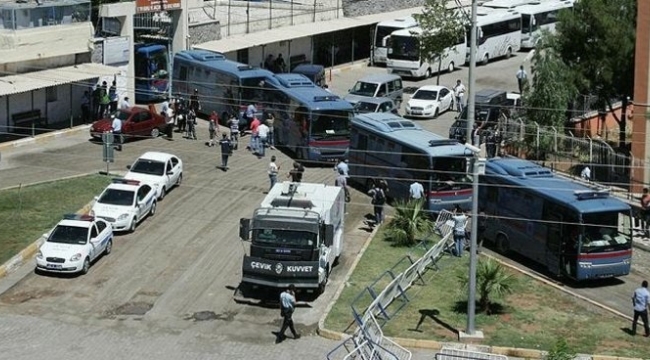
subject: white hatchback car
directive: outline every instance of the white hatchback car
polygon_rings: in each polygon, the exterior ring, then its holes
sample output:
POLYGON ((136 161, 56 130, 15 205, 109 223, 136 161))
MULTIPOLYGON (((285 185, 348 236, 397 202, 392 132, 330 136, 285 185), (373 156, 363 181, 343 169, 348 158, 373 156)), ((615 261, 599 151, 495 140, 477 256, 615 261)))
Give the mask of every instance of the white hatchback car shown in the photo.
POLYGON ((135 231, 137 225, 148 216, 153 216, 156 211, 157 202, 156 197, 156 192, 151 185, 136 180, 120 179, 113 179, 113 183, 107 186, 100 196, 96 197, 90 215, 100 218, 110 223, 115 231, 127 231, 131 232, 135 231))
POLYGON ((416 90, 415 92, 408 101, 405 108, 405 117, 434 118, 446 111, 452 109, 454 104, 454 99, 453 92, 447 87, 435 85, 425 85, 416 90))
POLYGON ((181 159, 174 155, 161 152, 147 152, 142 155, 131 165, 126 167, 130 170, 124 177, 126 179, 137 180, 149 184, 155 188, 158 200, 162 200, 170 189, 181 184, 183 177, 183 165, 181 159))
POLYGON ((47 236, 46 240, 40 248, 36 257, 36 271, 67 273, 87 273, 91 263, 103 254, 107 255, 112 251, 113 231, 111 225, 104 220, 86 215, 69 214, 65 216, 47 236))

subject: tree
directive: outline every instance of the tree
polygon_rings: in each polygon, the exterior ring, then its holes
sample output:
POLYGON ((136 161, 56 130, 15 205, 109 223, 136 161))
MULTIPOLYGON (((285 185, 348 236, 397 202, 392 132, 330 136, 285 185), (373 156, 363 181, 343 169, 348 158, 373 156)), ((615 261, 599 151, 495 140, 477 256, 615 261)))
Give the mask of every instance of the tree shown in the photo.
MULTIPOLYGON (((582 94, 593 94, 597 96, 599 108, 612 110, 613 104, 612 99, 628 99, 633 93, 637 0, 592 0, 576 2, 572 11, 561 11, 556 27, 557 33, 552 43, 555 51, 565 65, 571 72, 572 85, 582 94)), ((626 120, 613 114, 619 126, 619 148, 625 148, 625 134, 626 120)))
POLYGON ((395 203, 395 215, 387 225, 386 232, 386 236, 397 244, 404 246, 411 246, 416 244, 416 237, 421 234, 432 230, 433 224, 430 220, 426 211, 424 211, 424 201, 411 200, 407 201, 400 200, 395 203))
MULTIPOLYGON (((488 258, 482 258, 478 263, 476 275, 477 287, 477 291, 479 298, 479 306, 478 311, 491 315, 492 298, 502 298, 506 295, 512 293, 516 279, 512 273, 508 273, 505 267, 495 260, 488 258)), ((462 288, 466 291, 469 285, 469 275, 466 271, 457 276, 462 288)))
POLYGON ((427 59, 437 59, 438 64, 437 79, 438 86, 440 82, 440 75, 442 64, 442 57, 446 49, 452 44, 456 44, 459 38, 463 37, 466 30, 466 23, 464 14, 448 8, 448 0, 427 0, 422 13, 413 15, 422 29, 422 33, 418 36, 421 57, 427 59))

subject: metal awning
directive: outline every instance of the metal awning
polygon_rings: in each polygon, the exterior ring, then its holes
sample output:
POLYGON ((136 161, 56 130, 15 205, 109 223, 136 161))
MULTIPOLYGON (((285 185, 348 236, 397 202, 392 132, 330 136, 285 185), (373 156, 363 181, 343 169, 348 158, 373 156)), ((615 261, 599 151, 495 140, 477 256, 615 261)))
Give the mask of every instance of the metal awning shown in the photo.
POLYGON ((374 24, 387 19, 410 16, 416 13, 421 13, 423 7, 418 7, 387 13, 383 13, 357 17, 350 17, 322 22, 312 22, 252 33, 235 35, 224 39, 212 41, 192 46, 195 49, 199 49, 225 53, 258 46, 305 37, 307 37, 374 24))
POLYGON ((120 73, 120 69, 113 67, 100 64, 89 63, 71 66, 45 70, 15 75, 0 77, 0 96, 15 94, 49 87, 67 84, 103 76, 111 76, 120 73))

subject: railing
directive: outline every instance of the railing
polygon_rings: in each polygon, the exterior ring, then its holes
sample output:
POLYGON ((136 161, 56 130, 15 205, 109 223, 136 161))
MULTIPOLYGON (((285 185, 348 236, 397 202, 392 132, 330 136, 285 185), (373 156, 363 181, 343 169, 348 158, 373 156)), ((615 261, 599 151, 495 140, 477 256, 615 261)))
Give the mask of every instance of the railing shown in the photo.
MULTIPOLYGON (((424 281, 423 276, 428 269, 436 268, 436 263, 446 249, 450 246, 453 239, 452 235, 453 225, 452 214, 444 209, 438 216, 435 223, 434 230, 442 238, 436 244, 425 252, 420 258, 415 261, 404 271, 396 275, 389 269, 384 273, 361 293, 353 302, 351 306, 357 329, 353 335, 340 344, 328 354, 327 358, 331 360, 339 358, 341 352, 346 353, 344 359, 358 356, 363 359, 379 359, 394 358, 402 360, 407 360, 411 358, 411 353, 406 349, 400 346, 384 336, 377 318, 386 322, 393 316, 388 310, 389 306, 397 299, 405 303, 409 301, 406 292, 417 279, 424 281), (358 309, 356 305, 358 298, 368 293, 373 299, 368 307, 362 310, 358 309), (390 283, 377 295, 372 286, 387 275, 391 277, 390 283)), ((428 239, 434 234, 429 234, 428 239)))

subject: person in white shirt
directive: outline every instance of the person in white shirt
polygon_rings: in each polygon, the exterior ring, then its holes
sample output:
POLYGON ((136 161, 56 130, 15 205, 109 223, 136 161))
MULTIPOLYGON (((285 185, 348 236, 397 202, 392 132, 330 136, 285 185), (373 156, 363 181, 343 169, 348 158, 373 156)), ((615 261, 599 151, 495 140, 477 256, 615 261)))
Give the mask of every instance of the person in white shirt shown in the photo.
POLYGON ((455 97, 456 104, 457 110, 459 113, 463 111, 464 105, 464 98, 466 90, 465 86, 462 83, 460 79, 458 79, 456 84, 453 89, 455 97))
POLYGON ((336 164, 334 168, 334 170, 338 173, 342 173, 347 179, 349 176, 349 169, 348 160, 346 159, 339 159, 336 164))
POLYGON ((644 337, 650 337, 650 327, 648 321, 648 312, 650 308, 650 293, 648 290, 648 281, 644 280, 639 288, 634 291, 632 299, 633 301, 634 314, 632 326, 632 335, 636 335, 636 330, 637 322, 640 316, 643 323, 645 332, 644 337))
POLYGON ((257 130, 260 141, 260 144, 258 152, 258 156, 260 157, 264 157, 265 155, 265 150, 268 145, 268 137, 270 130, 270 128, 263 122, 258 126, 257 130))
POLYGON ((122 120, 118 117, 114 115, 111 115, 112 121, 112 130, 114 138, 115 146, 116 150, 121 151, 122 149, 123 138, 122 137, 122 120))
POLYGON ((525 70, 523 65, 522 64, 516 74, 516 77, 518 82, 519 94, 523 94, 524 87, 527 80, 527 74, 525 70))
POLYGON ((410 186, 409 193, 410 191, 410 198, 416 200, 420 200, 424 198, 424 188, 422 184, 417 181, 414 181, 410 186))
POLYGON ((169 140, 173 140, 174 117, 174 113, 171 107, 167 106, 166 110, 164 112, 166 127, 166 133, 167 137, 169 140))
POLYGON ((281 313, 283 320, 281 328, 277 335, 276 343, 282 342, 286 337, 285 333, 288 327, 293 335, 294 339, 298 339, 302 336, 296 332, 292 318, 293 313, 295 310, 296 303, 295 292, 295 286, 291 283, 286 291, 281 293, 280 297, 281 313))
POLYGON ((273 188, 273 187, 277 181, 277 176, 280 169, 280 167, 275 163, 276 159, 276 157, 272 155, 268 168, 268 174, 270 182, 270 186, 269 190, 273 188))
POLYGON ((581 177, 583 180, 590 181, 591 179, 591 171, 589 167, 590 166, 585 166, 581 172, 581 177))
POLYGON ((127 110, 131 107, 129 101, 129 97, 124 97, 122 101, 120 102, 119 109, 122 110, 127 110))
POLYGON ((454 225, 453 229, 454 243, 454 255, 458 257, 462 257, 464 247, 465 237, 465 229, 467 221, 467 217, 462 210, 459 205, 456 205, 452 218, 454 225))

